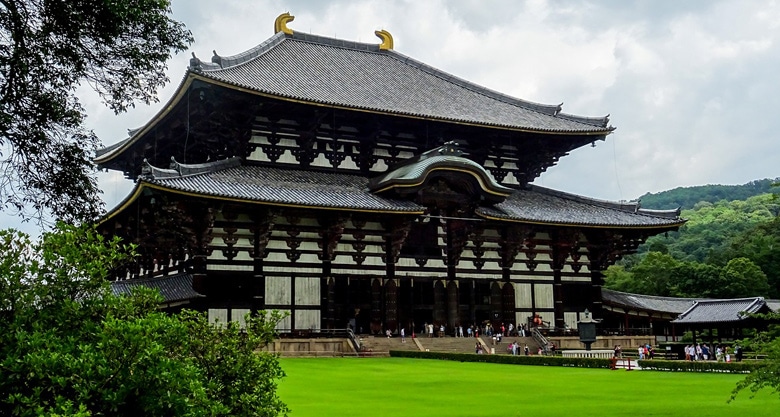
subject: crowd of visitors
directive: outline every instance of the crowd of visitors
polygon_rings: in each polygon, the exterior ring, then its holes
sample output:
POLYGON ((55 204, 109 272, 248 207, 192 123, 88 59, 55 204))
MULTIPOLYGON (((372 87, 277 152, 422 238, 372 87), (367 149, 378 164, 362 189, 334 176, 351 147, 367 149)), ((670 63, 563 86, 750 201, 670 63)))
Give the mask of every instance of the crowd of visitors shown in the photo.
MULTIPOLYGON (((451 333, 455 338, 487 336, 494 346, 501 343, 504 337, 525 337, 530 335, 524 324, 516 326, 512 323, 506 325, 502 323, 495 329, 491 323, 487 321, 481 325, 472 325, 465 327, 459 325, 449 329, 443 324, 424 323, 421 330, 423 335, 429 338, 438 337, 444 337, 451 333)), ((687 344, 683 351, 685 361, 701 361, 714 360, 721 362, 741 361, 743 357, 743 351, 739 345, 734 345, 733 348, 726 345, 714 345, 712 348, 705 343, 687 344)), ((530 350, 527 344, 522 344, 515 340, 506 346, 507 353, 514 355, 530 355, 530 350)), ((639 360, 654 359, 655 355, 655 350, 651 344, 645 344, 637 347, 636 353, 639 360)), ((557 347, 553 344, 543 347, 539 347, 537 354, 542 355, 548 353, 555 354, 557 347)), ((622 345, 615 345, 613 351, 613 358, 623 358, 624 355, 622 345)), ((402 343, 406 343, 406 329, 401 327, 398 333, 402 343)), ((475 348, 475 353, 484 353, 485 346, 476 341, 475 348)), ((394 334, 389 330, 385 330, 388 338, 394 334)), ((416 334, 412 323, 412 337, 414 338, 416 334)))
POLYGON ((699 343, 686 345, 684 349, 685 360, 689 361, 714 360, 721 362, 741 361, 743 357, 743 350, 738 344, 734 345, 733 349, 726 345, 715 345, 711 348, 705 343, 699 343))
POLYGON ((498 338, 498 342, 502 337, 525 337, 529 335, 526 325, 522 324, 515 326, 512 322, 506 325, 503 323, 495 329, 489 321, 482 324, 476 324, 465 327, 459 325, 450 327, 443 324, 437 326, 432 323, 424 323, 422 329, 422 334, 428 337, 443 337, 447 335, 451 335, 455 337, 480 337, 480 335, 491 338, 498 338), (439 333, 434 333, 437 328, 439 333))

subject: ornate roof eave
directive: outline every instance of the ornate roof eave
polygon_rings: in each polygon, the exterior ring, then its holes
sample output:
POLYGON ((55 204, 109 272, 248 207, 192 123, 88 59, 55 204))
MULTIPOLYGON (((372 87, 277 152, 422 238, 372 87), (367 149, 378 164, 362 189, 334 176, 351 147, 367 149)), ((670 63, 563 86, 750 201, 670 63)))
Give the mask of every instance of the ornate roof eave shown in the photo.
POLYGON ((475 215, 484 219, 498 222, 519 223, 531 225, 537 225, 561 227, 579 227, 589 229, 602 229, 613 230, 617 229, 628 230, 637 230, 658 231, 658 232, 675 230, 684 224, 684 220, 675 224, 653 225, 626 225, 604 224, 593 224, 573 222, 566 223, 564 222, 542 221, 530 219, 523 219, 489 215, 479 211, 479 209, 475 211, 475 215))
POLYGON ((501 130, 506 130, 514 132, 570 136, 590 136, 593 141, 603 140, 617 128, 612 126, 606 127, 601 130, 589 131, 580 131, 545 129, 533 129, 507 125, 486 123, 479 123, 462 120, 418 115, 410 113, 385 111, 360 107, 353 107, 321 101, 307 100, 276 94, 272 92, 254 90, 249 87, 207 77, 200 74, 194 74, 197 79, 219 86, 263 97, 271 98, 292 103, 304 104, 332 109, 353 111, 386 116, 398 116, 411 119, 435 122, 450 123, 462 126, 468 126, 501 130))
POLYGON ((377 184, 377 186, 381 185, 381 188, 372 189, 372 192, 381 193, 394 189, 416 188, 424 184, 433 172, 439 171, 446 172, 455 172, 467 174, 475 178, 485 193, 501 198, 503 198, 511 194, 511 189, 502 186, 494 182, 480 173, 466 166, 455 166, 451 164, 443 164, 440 166, 432 166, 425 170, 424 174, 412 179, 403 180, 399 180, 389 183, 377 184))
MULTIPOLYGON (((277 207, 337 211, 345 211, 344 207, 338 207, 282 203, 252 200, 252 199, 228 197, 213 195, 209 195, 178 190, 168 187, 143 181, 139 181, 129 196, 124 200, 114 209, 105 215, 98 221, 98 225, 104 224, 117 216, 137 201, 142 196, 145 191, 155 191, 168 193, 185 197, 192 197, 215 201, 277 207)), ((421 215, 425 214, 425 209, 404 211, 394 210, 376 210, 357 208, 349 208, 349 211, 354 212, 383 214, 398 215, 421 215)))
POLYGON ((183 78, 174 94, 166 104, 142 127, 132 131, 129 137, 115 144, 104 148, 104 152, 100 153, 94 158, 94 163, 98 165, 103 165, 108 163, 120 155, 136 143, 147 133, 155 127, 164 117, 168 115, 185 96, 191 85, 196 78, 192 72, 188 70, 183 78))
POLYGON ((580 131, 545 129, 535 129, 499 124, 479 123, 449 118, 440 118, 401 112, 393 112, 354 106, 349 106, 314 100, 306 100, 265 91, 259 91, 243 85, 228 82, 207 77, 200 74, 194 74, 197 79, 219 86, 255 95, 289 102, 342 110, 354 111, 372 114, 391 116, 398 116, 418 120, 448 123, 459 125, 527 133, 560 135, 565 136, 586 136, 593 137, 593 140, 604 140, 606 136, 612 133, 616 128, 611 126, 595 131, 580 131))
POLYGON ((412 192, 424 185, 435 172, 450 172, 464 174, 475 179, 484 198, 490 201, 497 202, 502 201, 512 193, 512 189, 498 184, 487 171, 484 167, 467 158, 462 157, 462 153, 455 142, 448 142, 441 146, 411 158, 396 166, 392 167, 386 172, 370 180, 368 186, 370 191, 377 194, 392 190, 408 190, 412 192))
POLYGON ((452 119, 429 117, 405 113, 396 113, 356 107, 343 106, 324 102, 308 101, 256 90, 243 86, 209 78, 200 73, 188 70, 174 94, 162 109, 142 127, 133 130, 128 138, 100 150, 94 160, 97 165, 105 165, 109 163, 135 144, 158 124, 164 117, 168 115, 185 96, 194 81, 200 81, 248 94, 294 103, 310 105, 327 108, 360 112, 379 115, 403 117, 418 120, 447 123, 466 126, 536 134, 550 134, 566 136, 584 136, 591 137, 593 141, 598 140, 605 140, 606 136, 612 133, 616 129, 611 126, 599 131, 577 131, 533 129, 494 124, 484 124, 452 119))
POLYGON ((486 219, 502 222, 509 222, 553 226, 570 227, 574 226, 595 229, 610 229, 619 228, 625 230, 645 230, 657 233, 676 230, 688 221, 679 217, 680 210, 648 210, 640 208, 639 202, 635 201, 625 202, 626 201, 617 202, 595 199, 529 184, 525 189, 517 192, 526 192, 546 196, 554 200, 549 204, 559 205, 568 202, 591 207, 595 210, 604 210, 608 213, 615 212, 631 217, 623 223, 617 222, 587 222, 547 220, 526 217, 510 204, 502 210, 501 207, 493 208, 480 208, 475 211, 476 215, 486 219), (633 215, 645 219, 653 219, 648 223, 642 224, 633 220, 633 215))

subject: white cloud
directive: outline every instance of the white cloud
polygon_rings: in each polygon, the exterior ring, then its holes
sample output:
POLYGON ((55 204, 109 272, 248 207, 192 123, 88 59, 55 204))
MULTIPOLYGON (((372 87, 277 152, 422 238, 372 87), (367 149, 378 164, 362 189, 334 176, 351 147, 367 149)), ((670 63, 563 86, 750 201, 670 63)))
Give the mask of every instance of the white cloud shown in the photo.
MULTIPOLYGON (((379 43, 372 31, 384 28, 394 35, 396 51, 486 87, 532 101, 555 104, 564 102, 564 112, 595 116, 609 113, 617 131, 594 148, 585 147, 564 158, 537 181, 542 185, 603 199, 628 199, 674 187, 714 183, 741 183, 760 178, 780 176, 777 139, 780 98, 780 6, 779 2, 687 1, 570 1, 458 0, 396 1, 359 0, 317 1, 173 0, 174 17, 185 22, 197 39, 191 50, 206 60, 214 49, 222 55, 238 54, 272 36, 273 19, 287 10, 297 18, 288 25, 294 30, 358 41, 379 43)), ((160 92, 160 105, 141 106, 122 116, 114 116, 94 98, 84 94, 90 125, 107 145, 126 137, 126 129, 138 127, 150 119, 171 95, 184 73, 190 53, 175 56, 169 63, 170 85, 160 92)), ((133 186, 115 178, 107 181, 101 177, 109 207, 125 197, 120 188, 133 186)))

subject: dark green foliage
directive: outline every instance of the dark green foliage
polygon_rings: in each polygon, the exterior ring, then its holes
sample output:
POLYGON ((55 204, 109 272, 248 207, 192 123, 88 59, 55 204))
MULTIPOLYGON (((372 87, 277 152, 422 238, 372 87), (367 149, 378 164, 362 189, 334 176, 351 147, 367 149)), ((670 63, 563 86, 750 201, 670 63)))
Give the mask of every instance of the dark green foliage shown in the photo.
POLYGON ((736 386, 732 393, 733 400, 739 392, 746 389, 755 394, 758 390, 769 389, 776 394, 780 394, 780 324, 780 312, 765 314, 756 314, 754 316, 771 322, 767 330, 760 332, 753 337, 740 342, 748 351, 760 352, 766 356, 765 360, 760 361, 754 371, 750 373, 747 377, 736 386))
POLYGON ((640 367, 644 370, 669 371, 676 372, 716 372, 739 373, 749 373, 753 372, 761 366, 761 363, 752 361, 734 362, 700 361, 664 360, 652 359, 654 360, 642 360, 638 361, 640 367))
POLYGON ((657 193, 648 193, 640 197, 642 207, 654 209, 692 209, 697 204, 701 202, 715 203, 721 201, 745 200, 750 197, 772 192, 771 186, 780 179, 768 179, 756 180, 743 185, 710 185, 687 187, 681 187, 657 193))
POLYGON ((75 0, 0 0, 0 146, 4 151, 1 162, 0 209, 13 209, 27 216, 26 208, 33 208, 33 216, 41 221, 47 210, 60 220, 88 220, 102 210, 91 160, 98 143, 94 135, 83 128, 84 110, 76 96, 76 89, 83 84, 91 86, 112 110, 120 113, 138 101, 146 103, 157 101, 156 90, 167 82, 165 62, 176 52, 181 51, 193 41, 191 35, 182 24, 169 18, 170 0, 109 0, 97 1, 75 0))
POLYGON ((611 365, 610 359, 588 358, 566 358, 559 356, 553 356, 533 355, 529 356, 521 355, 496 355, 465 353, 433 352, 413 351, 391 351, 389 352, 392 357, 399 357, 429 359, 450 360, 464 362, 479 362, 524 365, 547 366, 562 366, 588 368, 602 368, 609 369, 611 365))
POLYGON ((764 194, 741 201, 723 201, 716 203, 699 203, 694 209, 683 211, 682 216, 689 221, 677 232, 652 237, 641 247, 636 255, 627 256, 616 265, 609 268, 606 273, 606 287, 615 290, 652 295, 703 298, 725 298, 759 296, 780 299, 780 237, 780 220, 775 213, 780 211, 780 201, 772 194, 764 194))
POLYGON ((117 240, 106 242, 92 229, 61 226, 56 232, 44 235, 40 244, 32 244, 27 237, 8 231, 0 231, 0 296, 3 318, 0 322, 0 416, 72 415, 81 416, 273 416, 286 413, 286 407, 276 395, 276 381, 284 375, 275 356, 258 351, 274 338, 274 326, 280 315, 247 318, 246 329, 240 329, 236 323, 224 326, 212 326, 203 314, 190 312, 170 316, 157 310, 161 296, 149 290, 140 290, 129 296, 114 296, 104 278, 109 269, 127 260, 131 248, 122 248, 117 240))

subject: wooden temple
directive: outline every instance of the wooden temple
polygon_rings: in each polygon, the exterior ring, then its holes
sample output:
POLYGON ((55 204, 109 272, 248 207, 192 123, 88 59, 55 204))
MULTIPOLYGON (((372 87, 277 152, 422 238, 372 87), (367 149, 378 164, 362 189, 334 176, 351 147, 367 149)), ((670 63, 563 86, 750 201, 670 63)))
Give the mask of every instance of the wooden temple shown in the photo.
POLYGON ((390 33, 377 31, 381 44, 360 43, 297 32, 286 26, 293 16, 279 16, 273 37, 241 54, 201 60, 193 54, 187 73, 172 98, 154 118, 121 141, 100 151, 95 160, 101 168, 121 171, 136 183, 133 192, 99 222, 101 231, 138 245, 141 257, 111 278, 125 285, 143 284, 162 289, 171 310, 183 306, 208 311, 213 320, 240 321, 247 312, 275 309, 290 312, 280 331, 303 331, 351 327, 362 332, 418 331, 425 322, 449 328, 485 322, 522 324, 536 314, 555 328, 576 328, 579 314, 587 309, 597 318, 602 317, 602 270, 653 235, 676 229, 684 222, 677 211, 643 210, 637 202, 608 202, 533 186, 534 179, 572 150, 601 141, 613 131, 606 117, 583 117, 563 113, 560 106, 528 102, 476 85, 394 51, 390 33))

